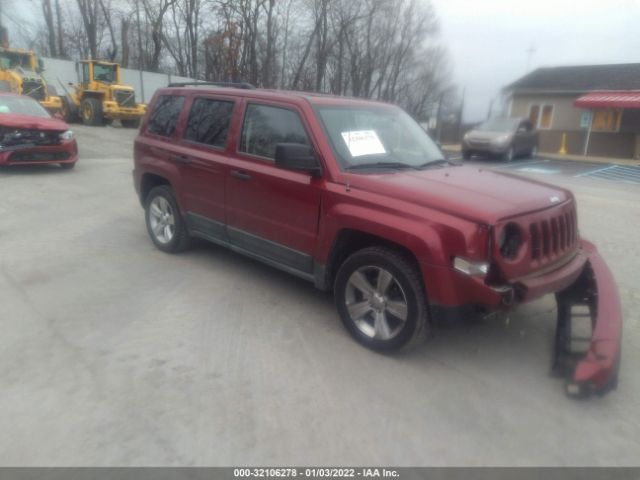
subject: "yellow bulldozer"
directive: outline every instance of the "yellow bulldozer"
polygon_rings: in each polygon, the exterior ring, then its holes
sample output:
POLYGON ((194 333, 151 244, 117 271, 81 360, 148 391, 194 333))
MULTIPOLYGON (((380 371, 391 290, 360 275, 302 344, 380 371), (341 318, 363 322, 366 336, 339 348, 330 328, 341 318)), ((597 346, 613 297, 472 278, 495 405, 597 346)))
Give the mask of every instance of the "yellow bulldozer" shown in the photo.
POLYGON ((68 123, 79 119, 86 125, 98 126, 108 124, 115 120, 120 120, 123 127, 132 128, 137 128, 146 109, 146 105, 136 102, 134 88, 121 83, 120 64, 90 59, 77 62, 76 67, 80 81, 76 84, 70 83, 71 89, 61 98, 63 116, 68 123))
POLYGON ((62 101, 57 95, 54 87, 47 84, 46 80, 41 75, 43 68, 42 63, 33 52, 24 50, 10 48, 3 46, 0 49, 0 91, 12 92, 30 96, 36 100, 51 113, 61 112, 62 106, 62 101))

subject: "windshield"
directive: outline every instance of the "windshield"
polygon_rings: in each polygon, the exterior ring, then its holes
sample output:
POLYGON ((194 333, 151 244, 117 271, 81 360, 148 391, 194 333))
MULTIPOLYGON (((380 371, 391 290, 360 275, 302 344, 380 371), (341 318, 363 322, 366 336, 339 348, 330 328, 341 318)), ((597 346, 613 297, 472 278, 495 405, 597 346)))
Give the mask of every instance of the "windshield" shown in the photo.
POLYGON ((16 114, 47 118, 51 116, 38 102, 30 98, 26 97, 0 96, 0 114, 16 114))
POLYGON ((18 53, 4 51, 0 53, 0 68, 5 69, 12 69, 17 67, 21 67, 28 70, 32 68, 30 55, 18 53))
POLYGON ((481 124, 475 129, 481 131, 494 132, 511 132, 515 130, 518 124, 518 120, 509 118, 492 118, 481 124))
POLYGON ((351 169, 371 167, 394 168, 422 168, 433 162, 443 162, 443 154, 422 128, 407 114, 399 108, 385 106, 377 107, 364 107, 320 106, 316 108, 337 159, 343 169, 351 169))
POLYGON ((99 81, 107 83, 111 83, 115 81, 115 66, 111 65, 96 64, 95 63, 93 67, 93 75, 95 81, 99 81))

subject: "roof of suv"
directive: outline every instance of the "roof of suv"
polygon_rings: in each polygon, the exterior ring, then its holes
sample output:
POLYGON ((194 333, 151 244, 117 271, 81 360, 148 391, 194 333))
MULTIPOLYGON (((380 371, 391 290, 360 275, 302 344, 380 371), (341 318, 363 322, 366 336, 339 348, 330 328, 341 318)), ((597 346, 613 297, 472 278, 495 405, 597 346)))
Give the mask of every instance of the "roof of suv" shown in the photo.
POLYGON ((197 92, 213 94, 222 94, 228 96, 247 97, 273 101, 292 100, 305 101, 313 105, 352 105, 385 107, 392 107, 393 105, 379 101, 310 92, 280 90, 272 89, 262 89, 258 88, 254 89, 240 88, 221 86, 214 86, 203 84, 203 86, 170 86, 165 88, 159 89, 159 93, 170 93, 174 94, 186 92, 197 92))

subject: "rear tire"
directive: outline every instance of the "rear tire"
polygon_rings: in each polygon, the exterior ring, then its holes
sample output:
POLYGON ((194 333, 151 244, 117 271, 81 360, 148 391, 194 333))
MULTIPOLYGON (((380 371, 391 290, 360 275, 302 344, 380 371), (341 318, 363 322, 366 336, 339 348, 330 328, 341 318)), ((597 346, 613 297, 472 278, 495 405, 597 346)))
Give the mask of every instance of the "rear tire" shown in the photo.
POLYGON ((99 99, 89 97, 82 100, 80 107, 80 112, 83 124, 90 126, 103 126, 103 115, 102 104, 99 99))
POLYGON ((140 122, 140 118, 135 118, 137 119, 125 119, 121 120, 121 123, 122 127, 127 128, 139 128, 140 122))
POLYGON ((356 252, 347 258, 337 272, 334 287, 334 292, 337 309, 344 325, 356 341, 366 347, 377 351, 390 352, 416 344, 428 334, 428 314, 427 303, 419 270, 412 260, 397 250, 385 247, 369 247, 356 252))
POLYGON ((145 203, 145 217, 147 230, 152 241, 157 248, 167 253, 175 253, 186 250, 190 245, 190 237, 176 200, 172 190, 168 185, 160 185, 152 189, 147 196, 145 203))

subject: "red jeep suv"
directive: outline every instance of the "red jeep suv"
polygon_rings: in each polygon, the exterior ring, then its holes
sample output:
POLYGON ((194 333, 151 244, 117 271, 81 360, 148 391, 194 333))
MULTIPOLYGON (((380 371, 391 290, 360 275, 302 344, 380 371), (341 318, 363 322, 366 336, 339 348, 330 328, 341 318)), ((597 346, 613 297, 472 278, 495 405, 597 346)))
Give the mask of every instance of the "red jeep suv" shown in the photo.
POLYGON ((554 369, 567 377, 567 392, 576 395, 606 391, 616 385, 620 360, 621 308, 613 277, 593 245, 579 237, 575 201, 571 192, 550 185, 499 172, 450 164, 425 132, 401 108, 377 102, 296 92, 281 92, 229 86, 178 84, 156 91, 135 142, 134 184, 146 214, 146 225, 152 241, 161 250, 171 253, 186 249, 192 236, 202 238, 253 258, 314 283, 321 290, 332 290, 343 325, 359 343, 376 350, 393 351, 423 337, 438 320, 508 309, 551 293, 556 295, 558 307, 554 369))

